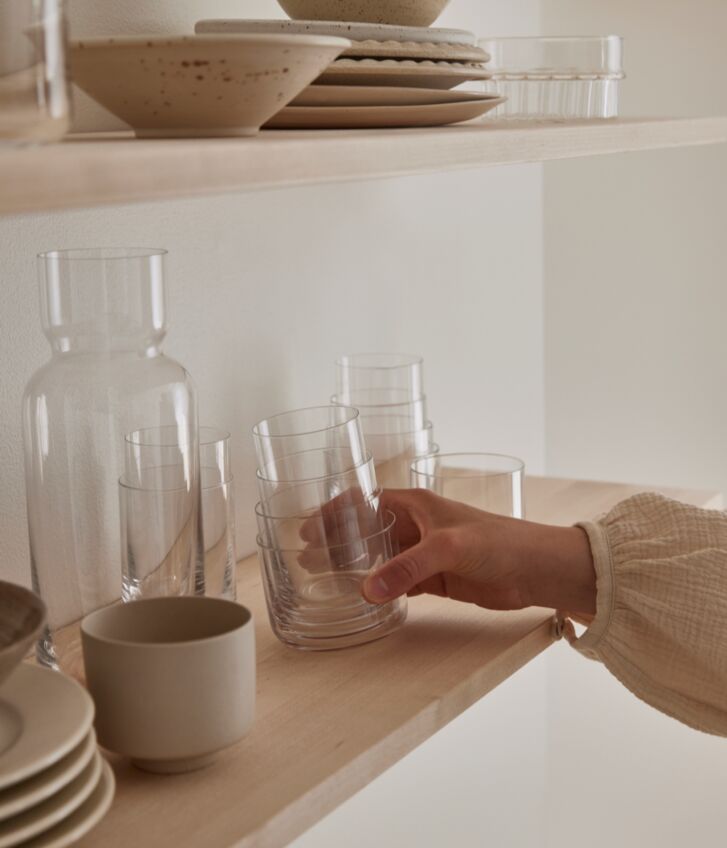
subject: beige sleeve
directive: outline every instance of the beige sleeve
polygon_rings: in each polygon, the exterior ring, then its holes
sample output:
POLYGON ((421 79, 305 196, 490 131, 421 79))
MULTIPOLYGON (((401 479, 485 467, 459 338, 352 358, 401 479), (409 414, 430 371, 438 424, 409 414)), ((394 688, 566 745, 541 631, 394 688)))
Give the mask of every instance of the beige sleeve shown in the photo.
POLYGON ((634 694, 652 706, 696 729, 727 736, 727 513, 689 506, 648 492, 625 500, 600 521, 582 524, 590 539, 597 579, 597 612, 585 634, 571 643, 588 658, 599 660, 634 694))

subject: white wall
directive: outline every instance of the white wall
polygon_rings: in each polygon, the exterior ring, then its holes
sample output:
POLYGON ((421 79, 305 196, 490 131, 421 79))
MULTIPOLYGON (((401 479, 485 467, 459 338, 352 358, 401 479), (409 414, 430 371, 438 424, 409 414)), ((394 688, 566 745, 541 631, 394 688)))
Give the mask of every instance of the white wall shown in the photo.
MULTIPOLYGON (((334 355, 355 350, 414 350, 423 353, 435 433, 444 448, 500 450, 522 455, 533 472, 543 469, 544 443, 541 167, 528 166, 345 185, 262 192, 241 196, 0 219, 0 577, 26 583, 28 571, 19 416, 22 388, 33 370, 48 358, 48 349, 39 327, 34 257, 40 249, 144 243, 169 248, 171 323, 166 350, 186 364, 199 385, 203 420, 233 431, 240 554, 252 550, 253 460, 248 431, 257 418, 288 408, 325 401, 332 390, 334 355)), ((399 834, 384 845, 406 845, 412 816, 418 817, 418 846, 440 846, 456 826, 464 844, 478 845, 483 831, 502 833, 502 845, 524 845, 543 826, 545 683, 542 666, 533 665, 426 745, 372 788, 391 797, 385 829, 357 801, 337 812, 306 845, 336 844, 337 827, 367 842, 367 835, 399 834), (515 770, 507 765, 511 752, 528 767, 529 812, 514 814, 509 802, 518 780, 515 770), (445 780, 457 821, 433 801, 445 780), (511 714, 517 709, 531 729, 526 736, 511 714), (492 762, 508 776, 505 781, 493 779, 492 762), (472 732, 489 755, 482 756, 472 746, 472 732), (421 788, 423 763, 429 772, 427 788, 421 788)), ((153 10, 153 28, 239 8, 225 0, 159 4, 74 0, 76 34, 110 31, 153 10)), ((522 0, 503 8, 494 1, 460 0, 441 22, 497 31, 532 29, 536 24, 537 0, 522 0)), ((243 14, 280 14, 274 3, 247 3, 243 14)))
MULTIPOLYGON (((725 221, 727 217, 727 148, 722 146, 549 164, 545 168, 547 466, 549 473, 651 484, 679 484, 727 490, 727 450, 725 446, 727 335, 723 327, 727 309, 725 221)), ((709 848, 724 845, 723 790, 727 777, 726 743, 689 730, 638 702, 599 665, 584 661, 561 644, 548 657, 549 748, 549 845, 559 848, 588 844, 590 848, 697 845, 709 848)), ((726 114, 724 37, 727 33, 727 4, 722 0, 667 1, 662 2, 543 0, 543 31, 560 33, 615 32, 626 36, 625 111, 629 114, 726 114)))

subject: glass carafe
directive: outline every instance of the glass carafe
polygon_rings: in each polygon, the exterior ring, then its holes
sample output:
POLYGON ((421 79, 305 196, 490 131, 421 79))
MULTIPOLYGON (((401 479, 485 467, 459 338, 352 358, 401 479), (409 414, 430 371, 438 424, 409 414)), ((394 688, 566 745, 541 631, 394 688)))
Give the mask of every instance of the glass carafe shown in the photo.
MULTIPOLYGON (((198 446, 197 396, 188 372, 160 350, 166 331, 164 273, 165 250, 124 248, 56 251, 39 255, 42 325, 52 349, 52 359, 35 373, 27 385, 23 406, 27 501, 33 586, 48 605, 48 628, 38 647, 39 662, 82 677, 78 623, 85 614, 122 598, 119 500, 119 479, 124 471, 124 436, 132 430, 165 425, 178 428, 180 443, 198 446)), ((199 486, 198 452, 194 451, 188 486, 199 486)))

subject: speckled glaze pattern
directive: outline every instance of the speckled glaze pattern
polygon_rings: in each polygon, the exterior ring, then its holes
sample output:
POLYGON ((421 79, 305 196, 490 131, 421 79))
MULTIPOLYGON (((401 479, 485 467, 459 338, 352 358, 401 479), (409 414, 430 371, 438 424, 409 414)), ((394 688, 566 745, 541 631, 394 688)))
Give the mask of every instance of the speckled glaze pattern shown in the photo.
POLYGON ((485 51, 478 47, 456 44, 438 43, 364 40, 352 42, 352 47, 345 51, 341 56, 356 58, 375 58, 430 59, 436 61, 450 61, 486 63, 490 57, 485 51))
POLYGON ((391 59, 365 59, 342 58, 333 62, 326 71, 317 78, 316 84, 324 84, 370 86, 374 85, 446 89, 450 89, 463 82, 488 79, 491 75, 484 66, 478 63, 466 63, 425 60, 420 61, 391 59))
POLYGON ((377 23, 393 25, 427 27, 434 23, 448 4, 450 0, 278 0, 279 4, 291 18, 296 19, 377 23))
POLYGON ((174 38, 98 38, 76 42, 71 49, 71 66, 74 82, 94 99, 133 128, 139 137, 247 136, 256 134, 262 124, 297 95, 351 43, 345 39, 311 35, 200 35, 174 38))

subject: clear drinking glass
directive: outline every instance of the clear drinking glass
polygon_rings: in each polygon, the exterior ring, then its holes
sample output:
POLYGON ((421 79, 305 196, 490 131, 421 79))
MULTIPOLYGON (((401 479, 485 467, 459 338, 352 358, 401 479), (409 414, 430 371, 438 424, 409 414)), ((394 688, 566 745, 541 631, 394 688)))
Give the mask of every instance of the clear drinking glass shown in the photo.
POLYGON ((68 131, 70 120, 70 99, 66 68, 67 35, 64 0, 1 0, 0 5, 0 143, 11 144, 56 141, 68 131))
POLYGON ((349 467, 366 461, 366 450, 358 419, 358 410, 341 406, 321 406, 285 412, 259 422, 253 429, 253 434, 259 469, 272 468, 280 457, 321 449, 333 449, 349 453, 349 467))
POLYGON ((181 464, 145 468, 133 484, 123 475, 119 482, 121 529, 122 574, 122 600, 129 601, 144 598, 193 594, 202 555, 202 538, 200 525, 199 492, 197 487, 189 488, 181 464))
POLYGON ((383 353, 343 355, 336 363, 336 396, 344 402, 352 403, 351 399, 360 392, 383 393, 398 393, 400 403, 424 398, 423 379, 423 359, 418 355, 383 353))
POLYGON ((524 464, 520 459, 504 455, 481 453, 447 453, 418 458, 411 463, 411 484, 413 488, 423 488, 445 497, 497 514, 518 518, 524 518, 523 496, 524 464))
POLYGON ((230 434, 217 428, 201 427, 199 433, 202 515, 204 543, 204 567, 205 595, 236 600, 236 561, 233 480, 231 469, 230 434))
POLYGON ((197 403, 195 390, 186 369, 161 351, 167 328, 163 269, 165 251, 153 249, 113 248, 49 252, 39 257, 42 324, 52 350, 52 359, 35 373, 27 385, 23 405, 27 505, 33 587, 48 605, 48 628, 39 646, 39 661, 79 676, 82 672, 78 623, 85 614, 121 599, 120 523, 118 481, 124 471, 124 436, 134 428, 173 425, 187 444, 197 443, 197 403))
POLYGON ((179 578, 154 577, 153 574, 182 573, 184 568, 177 563, 190 557, 192 580, 187 590, 201 595, 205 594, 205 570, 198 440, 189 442, 184 428, 172 425, 134 430, 125 436, 125 470, 120 486, 122 505, 122 598, 126 601, 166 594, 165 586, 169 586, 168 594, 185 594, 173 588, 182 582, 179 578), (153 538, 154 519, 145 535, 151 540, 144 569, 130 569, 123 555, 128 548, 124 524, 124 503, 131 505, 144 503, 144 497, 131 495, 133 489, 174 493, 167 495, 159 494, 155 502, 148 495, 150 509, 155 510, 159 529, 159 538, 153 538), (153 556, 164 555, 164 563, 160 558, 155 568, 153 556), (166 551, 171 557, 170 565, 166 564, 166 551), (179 544, 173 534, 178 529, 179 544))
POLYGON ((406 391, 382 389, 380 390, 362 390, 350 393, 348 402, 344 404, 341 398, 337 395, 331 396, 331 403, 335 405, 347 405, 358 410, 362 420, 373 416, 393 416, 407 419, 410 425, 407 429, 413 430, 423 427, 427 422, 427 403, 425 395, 416 400, 407 400, 406 391))
POLYGON ((257 471, 258 490, 262 501, 266 501, 277 493, 304 483, 318 483, 324 503, 348 490, 359 490, 366 496, 370 496, 377 488, 375 466, 370 453, 366 455, 366 460, 358 465, 350 466, 350 457, 347 451, 323 450, 307 451, 287 457, 281 457, 274 466, 257 471))
POLYGON ((288 550, 266 544, 262 538, 258 537, 258 547, 271 626, 280 640, 297 648, 323 650, 352 646, 383 637, 401 626, 406 616, 406 599, 402 598, 388 604, 379 606, 369 604, 361 595, 361 585, 368 571, 398 554, 394 515, 387 512, 384 528, 375 534, 346 544, 288 550))
POLYGON ((370 440, 378 483, 384 488, 412 488, 410 467, 413 460, 420 456, 435 455, 439 453, 439 447, 432 439, 431 427, 429 430, 406 435, 370 437, 370 440))

